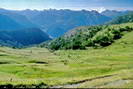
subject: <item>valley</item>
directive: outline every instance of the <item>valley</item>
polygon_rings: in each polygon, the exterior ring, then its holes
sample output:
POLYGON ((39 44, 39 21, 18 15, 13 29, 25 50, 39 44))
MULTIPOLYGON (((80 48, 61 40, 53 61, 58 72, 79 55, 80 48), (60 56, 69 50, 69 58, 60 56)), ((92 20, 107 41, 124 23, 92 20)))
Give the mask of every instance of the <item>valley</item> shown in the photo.
MULTIPOLYGON (((11 10, 0 8, 0 77, 0 88, 117 88, 133 88, 133 11, 129 9, 120 11, 119 9, 114 10, 101 8, 100 11, 94 9, 90 10, 86 9, 75 10, 67 9, 45 9, 41 10, 35 9, 11 10)), ((95 0, 95 2, 99 2, 99 0, 95 0)))
POLYGON ((33 87, 37 87, 33 85, 35 84, 43 84, 46 86, 39 86, 42 87, 50 87, 54 86, 63 87, 79 87, 83 88, 87 87, 97 87, 108 88, 106 87, 114 88, 118 87, 129 88, 133 87, 132 85, 133 81, 132 73, 133 71, 132 61, 133 57, 133 44, 132 46, 133 41, 132 36, 133 38, 133 32, 130 32, 125 34, 122 38, 118 40, 108 47, 96 49, 92 48, 88 48, 87 50, 60 50, 53 52, 51 52, 45 48, 31 47, 32 48, 18 49, 14 49, 6 47, 0 47, 0 76, 2 76, 0 79, 0 84, 2 85, 11 84, 15 86, 16 85, 28 85, 26 86, 31 85, 33 87), (85 81, 83 82, 79 82, 77 81, 85 81), (77 85, 72 85, 74 84, 79 84, 77 85))

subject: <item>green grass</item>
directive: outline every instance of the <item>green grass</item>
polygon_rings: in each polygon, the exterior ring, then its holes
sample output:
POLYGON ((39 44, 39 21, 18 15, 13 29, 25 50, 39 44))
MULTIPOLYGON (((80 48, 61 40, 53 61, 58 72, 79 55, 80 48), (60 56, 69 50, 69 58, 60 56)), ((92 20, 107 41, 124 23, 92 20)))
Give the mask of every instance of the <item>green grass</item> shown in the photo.
POLYGON ((98 79, 95 80, 82 83, 77 87, 83 87, 81 88, 88 87, 118 87, 129 88, 133 87, 132 82, 133 84, 133 32, 128 32, 130 33, 125 33, 125 35, 114 43, 108 47, 102 48, 97 49, 89 48, 86 50, 61 50, 53 52, 49 52, 47 49, 43 48, 36 48, 36 47, 21 49, 13 49, 6 47, 0 47, 0 84, 11 84, 15 85, 22 84, 38 84, 43 82, 44 83, 49 85, 49 86, 53 85, 57 85, 73 83, 77 81, 98 77, 98 76, 111 75, 115 74, 117 75, 111 77, 98 79), (122 83, 120 85, 118 80, 130 80, 126 83, 122 83), (117 84, 113 86, 112 83, 118 83, 118 84, 117 84))

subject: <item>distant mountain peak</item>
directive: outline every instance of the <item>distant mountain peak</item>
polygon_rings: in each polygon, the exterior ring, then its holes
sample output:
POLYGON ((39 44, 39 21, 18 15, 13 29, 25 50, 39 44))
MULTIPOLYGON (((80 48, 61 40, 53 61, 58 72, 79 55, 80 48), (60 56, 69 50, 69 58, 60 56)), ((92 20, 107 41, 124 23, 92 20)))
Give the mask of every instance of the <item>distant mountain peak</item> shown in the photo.
POLYGON ((126 10, 121 11, 115 10, 108 10, 108 9, 104 11, 100 14, 107 16, 111 18, 113 18, 124 15, 130 12, 131 11, 124 11, 126 10))
POLYGON ((99 14, 99 12, 95 10, 93 10, 90 12, 97 14, 99 14))

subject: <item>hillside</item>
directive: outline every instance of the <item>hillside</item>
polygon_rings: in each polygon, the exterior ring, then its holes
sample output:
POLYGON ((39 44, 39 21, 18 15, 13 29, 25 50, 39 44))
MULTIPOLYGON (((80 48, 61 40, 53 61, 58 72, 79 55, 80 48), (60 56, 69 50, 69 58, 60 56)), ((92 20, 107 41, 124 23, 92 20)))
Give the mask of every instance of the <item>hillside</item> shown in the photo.
POLYGON ((8 30, 8 29, 12 30, 13 29, 19 29, 23 27, 23 26, 15 21, 9 17, 5 15, 0 14, 0 30, 4 29, 2 30, 8 30), (7 27, 7 25, 8 25, 8 26, 7 27))
POLYGON ((21 24, 19 23, 15 20, 6 15, 0 14, 0 45, 3 46, 8 46, 21 47, 35 44, 39 44, 40 43, 51 39, 47 34, 40 29, 38 28, 33 28, 22 25, 25 23, 21 24))
POLYGON ((64 33, 69 31, 70 29, 80 26, 92 25, 103 24, 106 22, 110 21, 112 19, 106 16, 102 15, 96 11, 88 11, 84 10, 78 11, 68 10, 70 9, 62 10, 51 9, 49 10, 38 11, 36 10, 27 10, 15 12, 23 15, 24 15, 32 21, 32 23, 37 24, 42 30, 46 32, 51 36, 54 38, 56 38, 63 35, 64 33))
POLYGON ((37 28, 25 28, 23 29, 12 30, 10 31, 11 30, 5 31, 0 31, 0 45, 4 46, 19 47, 27 46, 35 44, 41 44, 39 43, 52 39, 50 38, 49 37, 49 36, 39 29, 37 28))
MULTIPOLYGON (((35 47, 23 49, 13 49, 5 47, 0 47, 0 77, 0 83, 1 85, 5 85, 11 87, 14 85, 14 87, 50 87, 59 88, 63 87, 68 88, 118 88, 132 88, 133 86, 133 64, 133 60, 132 62, 133 56, 133 32, 124 32, 122 38, 119 39, 114 41, 111 45, 106 47, 97 49, 91 48, 89 48, 85 50, 59 50, 51 53, 47 49, 43 48, 37 48, 35 47)), ((128 26, 133 26, 132 23, 127 23, 129 24, 113 25, 111 26, 115 28, 119 26, 123 27, 128 26)))
POLYGON ((107 23, 110 24, 118 24, 130 22, 133 22, 133 12, 131 12, 125 15, 121 16, 120 16, 116 18, 109 22, 107 23))
POLYGON ((85 26, 77 28, 74 29, 67 33, 63 36, 51 41, 40 45, 42 47, 47 47, 49 49, 54 50, 71 49, 86 49, 88 47, 92 47, 96 48, 109 46, 110 45, 116 40, 121 38, 125 32, 128 32, 133 31, 133 27, 132 24, 133 26, 132 22, 131 24, 127 24, 113 25, 109 25, 93 26, 85 26))
MULTIPOLYGON (((24 27, 33 28, 39 28, 45 32, 49 35, 54 38, 57 38, 63 35, 70 30, 76 27, 83 26, 102 25, 100 24, 108 23, 110 21, 115 23, 119 23, 119 20, 126 19, 121 17, 120 19, 118 18, 117 17, 121 16, 125 15, 129 13, 132 13, 132 11, 124 11, 110 10, 106 10, 101 13, 97 13, 99 12, 93 10, 91 11, 84 10, 76 11, 71 10, 67 9, 55 10, 57 9, 41 10, 32 10, 28 9, 20 11, 14 10, 12 10, 0 9, 0 14, 1 14, 5 15, 9 17, 19 24, 20 24, 24 27), (116 17, 117 18, 117 22, 116 19, 116 17), (114 19, 113 21, 111 20, 114 19)), ((126 22, 128 22, 127 20, 126 22)))
POLYGON ((111 18, 116 18, 116 17, 125 15, 131 12, 131 11, 126 10, 128 11, 123 11, 111 10, 106 10, 101 13, 101 14, 111 18))
POLYGON ((26 28, 36 28, 40 26, 38 26, 35 24, 34 24, 25 16, 17 13, 12 10, 0 9, 0 14, 7 16, 12 19, 19 24, 20 24, 24 27, 23 28, 25 27, 26 28))

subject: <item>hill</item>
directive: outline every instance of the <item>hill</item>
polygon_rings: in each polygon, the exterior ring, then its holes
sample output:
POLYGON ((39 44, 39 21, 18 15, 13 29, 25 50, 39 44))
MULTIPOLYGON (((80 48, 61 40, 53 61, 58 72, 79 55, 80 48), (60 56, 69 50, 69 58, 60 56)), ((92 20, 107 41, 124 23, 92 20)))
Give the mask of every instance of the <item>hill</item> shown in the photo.
POLYGON ((64 33, 69 31, 70 29, 80 26, 91 25, 104 24, 104 23, 109 21, 112 19, 106 16, 102 15, 99 13, 95 11, 88 11, 84 10, 78 11, 73 11, 68 9, 64 10, 59 10, 51 9, 49 10, 38 11, 36 10, 27 10, 16 12, 17 13, 24 15, 32 21, 32 23, 36 24, 47 33, 54 38, 56 38, 63 35, 64 33))
POLYGON ((0 45, 7 46, 20 47, 36 44, 40 44, 40 43, 45 41, 50 40, 49 36, 39 29, 37 28, 26 28, 22 29, 13 30, 9 31, 11 30, 5 31, 0 31, 0 42, 1 40, 0 45))
POLYGON ((57 38, 63 35, 71 29, 76 28, 74 27, 84 26, 101 25, 106 23, 112 20, 113 19, 117 18, 118 16, 122 16, 132 12, 133 11, 124 11, 108 10, 101 12, 103 13, 97 13, 99 12, 92 10, 94 11, 79 10, 81 11, 75 11, 67 9, 63 9, 59 10, 53 9, 38 11, 40 10, 32 10, 28 9, 20 11, 14 10, 12 10, 0 9, 0 13, 9 17, 14 20, 18 23, 22 25, 24 26, 22 27, 35 28, 39 28, 45 32, 49 35, 54 38, 57 38))
POLYGON ((93 26, 85 26, 77 28, 74 29, 67 33, 63 36, 51 41, 47 43, 42 44, 39 46, 43 47, 44 46, 48 48, 53 50, 68 49, 86 49, 88 47, 96 47, 94 48, 101 47, 105 47, 111 45, 115 40, 120 39, 123 35, 123 33, 132 31, 133 29, 132 24, 133 26, 132 22, 131 24, 127 24, 113 25, 109 25, 93 26))
POLYGON ((24 27, 23 28, 25 27, 26 28, 36 28, 40 26, 36 26, 38 25, 32 23, 26 16, 19 14, 12 10, 0 9, 0 14, 4 15, 9 17, 15 21, 19 24, 20 24, 24 27))
POLYGON ((1 29, 6 30, 11 29, 9 30, 15 29, 19 29, 23 27, 23 26, 15 21, 9 17, 5 15, 0 14, 0 30, 3 30, 1 29))
POLYGON ((123 11, 111 10, 106 10, 101 13, 101 14, 106 16, 112 18, 112 19, 118 17, 118 16, 122 16, 127 14, 131 12, 131 11, 126 10, 128 11, 123 11))
MULTIPOLYGON (((133 38, 133 32, 124 32, 122 38, 119 39, 114 41, 111 45, 103 48, 96 49, 92 48, 88 48, 87 50, 59 50, 51 53, 47 49, 43 48, 36 48, 36 47, 21 49, 13 49, 5 47, 0 47, 0 77, 0 82, 1 80, 0 85, 11 87, 19 87, 38 88, 52 88, 50 87, 59 88, 132 88, 133 86, 133 60, 132 62, 133 56, 133 38)), ((123 28, 126 26, 133 26, 131 22, 127 24, 116 25, 112 25, 113 28, 120 26, 123 28)))
POLYGON ((31 27, 29 28, 22 25, 24 24, 20 24, 18 23, 13 19, 5 15, 0 14, 0 45, 5 46, 11 46, 20 47, 34 44, 38 44, 47 40, 50 40, 51 39, 48 35, 38 28, 31 28, 31 27))
POLYGON ((133 12, 131 12, 127 14, 116 18, 109 22, 109 24, 118 24, 130 22, 133 22, 133 12))

